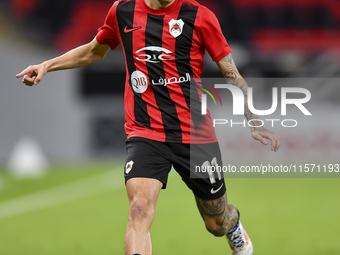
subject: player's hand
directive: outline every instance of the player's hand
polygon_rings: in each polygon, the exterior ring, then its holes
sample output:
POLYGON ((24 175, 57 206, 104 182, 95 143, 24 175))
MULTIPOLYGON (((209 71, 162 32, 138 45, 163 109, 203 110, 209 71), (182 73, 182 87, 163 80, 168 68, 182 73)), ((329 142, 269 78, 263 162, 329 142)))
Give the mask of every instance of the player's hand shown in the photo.
POLYGON ((16 75, 16 79, 17 78, 23 77, 22 82, 28 86, 36 85, 40 82, 42 78, 47 72, 43 64, 39 64, 41 65, 36 65, 27 67, 27 68, 20 73, 16 75))
POLYGON ((271 141, 271 150, 277 152, 279 148, 281 145, 281 137, 278 135, 262 127, 261 129, 254 130, 252 133, 252 137, 256 140, 260 141, 262 144, 267 145, 268 143, 267 139, 271 141))

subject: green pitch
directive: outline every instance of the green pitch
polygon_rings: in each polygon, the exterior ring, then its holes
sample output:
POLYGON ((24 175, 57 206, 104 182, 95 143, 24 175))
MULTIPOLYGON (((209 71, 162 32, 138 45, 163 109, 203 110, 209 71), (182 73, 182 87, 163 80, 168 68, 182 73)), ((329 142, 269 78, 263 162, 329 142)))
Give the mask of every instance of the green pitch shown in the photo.
MULTIPOLYGON (((56 167, 41 179, 19 180, 12 177, 4 171, 0 171, 0 178, 2 185, 0 192, 0 254, 7 255, 78 255, 89 255, 98 254, 102 255, 123 254, 123 246, 128 207, 122 171, 123 162, 111 162, 113 163, 90 164, 82 166, 56 167)), ((340 222, 339 218, 340 206, 340 179, 229 179, 227 183, 229 200, 239 208, 243 224, 247 230, 253 242, 255 254, 268 255, 306 254, 311 255, 329 254, 333 255, 340 254, 340 222)), ((209 255, 230 254, 227 243, 224 238, 216 238, 207 232, 196 208, 192 195, 175 172, 170 175, 167 190, 161 192, 152 231, 154 254, 167 255, 209 255)))

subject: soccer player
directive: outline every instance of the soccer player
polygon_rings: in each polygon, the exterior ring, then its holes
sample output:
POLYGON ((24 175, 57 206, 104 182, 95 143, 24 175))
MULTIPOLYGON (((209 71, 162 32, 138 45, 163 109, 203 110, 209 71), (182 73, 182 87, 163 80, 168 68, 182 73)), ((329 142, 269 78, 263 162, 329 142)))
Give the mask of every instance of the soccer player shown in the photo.
MULTIPOLYGON (((140 254, 145 255, 152 254, 150 228, 154 218, 155 206, 160 190, 166 188, 169 171, 173 166, 194 194, 199 211, 209 232, 216 236, 227 236, 233 255, 253 255, 253 246, 239 219, 239 212, 233 205, 227 202, 225 182, 221 173, 207 174, 194 179, 193 166, 222 165, 221 156, 209 111, 206 115, 200 115, 200 103, 203 91, 199 89, 202 85, 199 81, 203 68, 203 57, 206 50, 217 64, 228 83, 236 86, 242 90, 245 96, 244 104, 245 116, 248 121, 252 120, 252 126, 262 126, 259 117, 250 112, 247 103, 248 87, 236 68, 231 54, 232 50, 226 42, 217 19, 211 11, 193 0, 119 0, 114 3, 107 16, 105 22, 92 42, 72 50, 61 56, 37 65, 29 66, 15 77, 23 77, 23 81, 27 86, 37 85, 47 72, 80 67, 102 59, 110 49, 114 50, 120 44, 124 50, 127 74, 125 89, 125 128, 127 135, 126 149, 127 157, 124 173, 129 203, 129 213, 124 248, 126 255, 140 254)), ((271 151, 277 151, 280 146, 280 137, 262 127, 251 127, 252 137, 265 145, 271 140, 271 151)))

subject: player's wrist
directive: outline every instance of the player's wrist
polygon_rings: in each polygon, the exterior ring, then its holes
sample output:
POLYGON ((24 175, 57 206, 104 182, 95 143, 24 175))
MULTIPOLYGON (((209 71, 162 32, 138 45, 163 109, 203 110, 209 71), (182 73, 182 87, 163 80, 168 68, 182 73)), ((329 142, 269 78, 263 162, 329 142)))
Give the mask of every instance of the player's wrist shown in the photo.
MULTIPOLYGON (((264 132, 268 131, 265 127, 261 126, 256 126, 257 127, 250 127, 250 129, 252 133, 257 132, 264 132)), ((260 125, 261 125, 261 121, 260 120, 260 125)))
POLYGON ((52 65, 51 60, 50 60, 43 62, 41 65, 42 68, 45 73, 52 71, 53 71, 52 69, 52 65))
POLYGON ((263 126, 264 124, 264 122, 260 119, 250 119, 252 120, 248 120, 249 126, 251 131, 254 132, 264 131, 267 129, 263 126))

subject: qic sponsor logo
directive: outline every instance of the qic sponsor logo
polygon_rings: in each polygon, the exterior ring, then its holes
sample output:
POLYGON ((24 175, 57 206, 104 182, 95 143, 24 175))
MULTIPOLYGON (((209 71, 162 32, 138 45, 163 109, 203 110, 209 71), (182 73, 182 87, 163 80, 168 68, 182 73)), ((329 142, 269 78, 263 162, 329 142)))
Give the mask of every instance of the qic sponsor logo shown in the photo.
POLYGON ((143 72, 139 71, 134 71, 131 76, 130 80, 133 90, 137 93, 142 93, 146 91, 148 87, 148 80, 146 76, 143 72))
POLYGON ((172 51, 168 50, 168 49, 156 46, 149 46, 138 50, 134 53, 139 54, 139 55, 135 58, 140 61, 154 63, 158 63, 162 61, 169 61, 173 60, 172 56, 168 54, 172 54, 172 51), (143 53, 141 52, 145 52, 145 54, 140 54, 139 53, 143 53))

